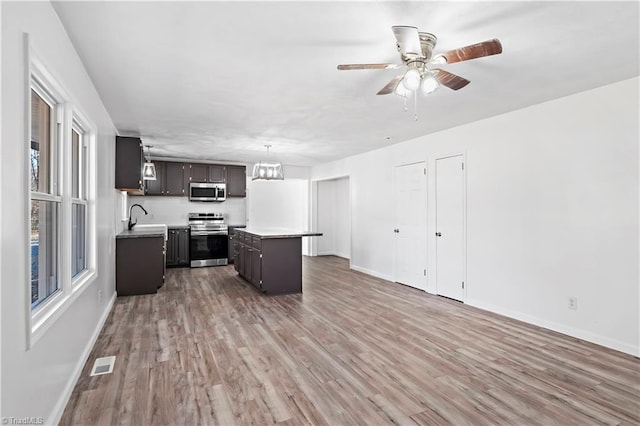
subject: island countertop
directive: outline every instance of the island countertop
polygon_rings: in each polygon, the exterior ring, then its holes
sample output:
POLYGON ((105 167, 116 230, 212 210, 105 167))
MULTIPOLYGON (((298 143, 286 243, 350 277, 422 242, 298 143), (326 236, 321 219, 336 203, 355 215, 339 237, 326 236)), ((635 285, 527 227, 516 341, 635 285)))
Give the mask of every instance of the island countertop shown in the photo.
POLYGON ((293 238, 313 236, 322 236, 322 233, 318 232, 308 231, 302 231, 293 229, 281 228, 270 228, 248 227, 241 229, 237 229, 237 231, 244 232, 259 237, 263 239, 278 238, 293 238))

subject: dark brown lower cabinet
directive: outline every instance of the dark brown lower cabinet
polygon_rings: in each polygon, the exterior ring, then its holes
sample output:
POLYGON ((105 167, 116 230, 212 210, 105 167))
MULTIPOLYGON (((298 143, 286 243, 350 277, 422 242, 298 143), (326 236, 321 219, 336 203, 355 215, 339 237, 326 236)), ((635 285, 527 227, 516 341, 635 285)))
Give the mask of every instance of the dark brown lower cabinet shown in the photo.
POLYGON ((240 276, 264 293, 269 294, 275 294, 298 293, 302 292, 302 244, 301 237, 263 238, 238 229, 235 234, 238 247, 238 254, 236 260, 235 267, 240 276))
POLYGON ((261 289, 262 281, 262 252, 254 247, 252 252, 251 261, 251 282, 256 288, 261 289))
POLYGON ((240 272, 242 270, 243 266, 244 259, 241 252, 241 248, 236 235, 236 239, 235 242, 233 246, 234 254, 233 253, 234 261, 234 268, 236 272, 240 272))
POLYGON ((241 275, 250 282, 252 282, 252 248, 246 245, 241 245, 241 249, 243 252, 243 267, 242 271, 243 271, 241 275))
POLYGON ((189 256, 189 227, 172 227, 168 229, 166 265, 168 267, 185 267, 190 265, 189 256))
POLYGON ((117 296, 125 296, 157 293, 157 289, 163 285, 165 268, 165 241, 163 236, 154 236, 144 237, 116 238, 116 288, 117 296))
POLYGON ((228 246, 229 250, 228 259, 228 264, 234 264, 239 254, 238 251, 239 247, 238 242, 238 237, 235 232, 236 229, 240 229, 245 228, 244 224, 243 226, 229 226, 228 229, 229 234, 228 239, 228 246))

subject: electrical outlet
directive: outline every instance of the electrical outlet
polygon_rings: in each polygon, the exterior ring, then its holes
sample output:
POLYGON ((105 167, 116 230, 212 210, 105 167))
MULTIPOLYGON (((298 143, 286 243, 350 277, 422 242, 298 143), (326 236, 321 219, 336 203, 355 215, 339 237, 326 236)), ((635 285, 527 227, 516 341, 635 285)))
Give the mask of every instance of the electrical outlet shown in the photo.
POLYGON ((568 308, 572 310, 577 310, 577 297, 569 297, 568 300, 568 308))

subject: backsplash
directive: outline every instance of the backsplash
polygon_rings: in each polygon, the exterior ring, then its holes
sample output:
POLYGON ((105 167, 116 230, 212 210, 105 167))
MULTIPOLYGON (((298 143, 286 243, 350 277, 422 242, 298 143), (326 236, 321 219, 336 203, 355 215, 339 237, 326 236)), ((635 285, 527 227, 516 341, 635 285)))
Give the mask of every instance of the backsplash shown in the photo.
POLYGON ((171 226, 186 226, 188 223, 188 214, 194 212, 198 213, 207 212, 220 212, 224 214, 225 220, 228 225, 244 225, 246 222, 246 198, 229 198, 223 202, 190 202, 187 197, 147 196, 128 196, 128 207, 136 203, 141 205, 150 213, 146 216, 142 211, 136 208, 133 212, 133 220, 139 223, 162 223, 171 226))

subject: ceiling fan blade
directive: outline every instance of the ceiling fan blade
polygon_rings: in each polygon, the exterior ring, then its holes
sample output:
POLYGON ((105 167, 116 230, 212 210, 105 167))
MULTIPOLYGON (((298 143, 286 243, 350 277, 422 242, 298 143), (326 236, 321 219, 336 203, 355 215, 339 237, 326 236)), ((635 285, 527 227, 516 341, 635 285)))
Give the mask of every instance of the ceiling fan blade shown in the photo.
POLYGON ((446 52, 440 55, 446 58, 446 63, 454 63, 502 53, 502 45, 498 39, 495 39, 467 46, 446 52))
POLYGON ((445 86, 453 90, 458 90, 464 87, 470 83, 470 81, 462 77, 456 75, 444 70, 440 69, 433 69, 434 76, 441 85, 445 86))
POLYGON ((403 77, 403 75, 401 74, 393 79, 378 92, 377 95, 384 95, 393 93, 403 77))
POLYGON ((342 64, 337 66, 337 70, 356 70, 377 69, 396 69, 400 66, 396 64, 342 64))
POLYGON ((403 57, 408 56, 423 56, 418 30, 416 27, 406 26, 393 26, 392 29, 395 36, 401 53, 403 57))

